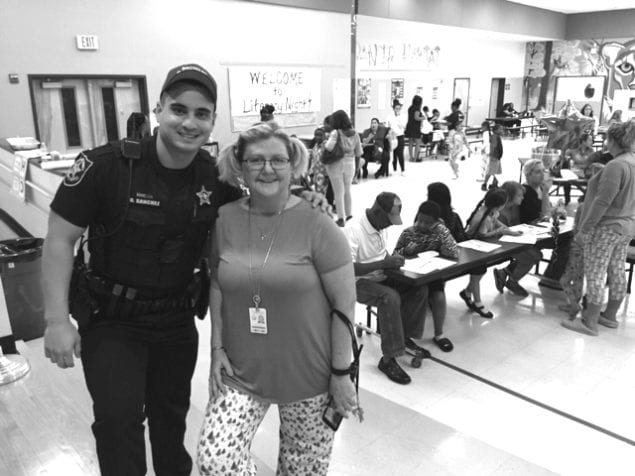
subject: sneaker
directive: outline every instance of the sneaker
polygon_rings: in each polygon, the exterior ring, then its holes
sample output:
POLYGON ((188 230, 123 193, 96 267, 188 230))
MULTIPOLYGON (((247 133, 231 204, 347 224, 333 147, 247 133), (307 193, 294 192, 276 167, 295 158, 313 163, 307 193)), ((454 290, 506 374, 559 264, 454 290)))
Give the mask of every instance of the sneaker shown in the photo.
POLYGON ((381 358, 378 365, 379 370, 383 372, 389 379, 396 383, 404 385, 410 383, 411 379, 407 373, 400 367, 395 358, 390 358, 386 360, 383 358, 381 358))
POLYGON ((526 297, 529 295, 527 291, 515 280, 511 279, 508 279, 506 284, 505 285, 512 293, 518 296, 522 297, 526 297))
POLYGON ((340 227, 344 227, 345 225, 344 219, 340 218, 336 221, 336 224, 340 227))
POLYGON ((493 271, 495 282, 496 289, 500 292, 498 293, 503 293, 504 289, 507 279, 507 274, 504 269, 500 269, 494 268, 493 271))
POLYGON ((417 344, 410 338, 405 338, 405 344, 406 350, 413 354, 417 354, 421 356, 421 358, 430 358, 431 356, 430 352, 426 349, 422 347, 417 344))

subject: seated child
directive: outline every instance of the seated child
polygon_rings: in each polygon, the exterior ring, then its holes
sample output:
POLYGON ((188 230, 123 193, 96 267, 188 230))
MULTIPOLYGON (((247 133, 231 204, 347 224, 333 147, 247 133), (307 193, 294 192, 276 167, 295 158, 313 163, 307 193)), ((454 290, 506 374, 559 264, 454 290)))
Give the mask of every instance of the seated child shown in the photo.
MULTIPOLYGON (((421 204, 416 215, 414 225, 403 231, 399 238, 394 252, 399 254, 406 258, 414 258, 420 253, 426 251, 437 251, 444 257, 456 259, 458 255, 457 244, 450 232, 440 219, 441 210, 437 202, 427 201, 421 204)), ((443 352, 449 352, 453 350, 453 343, 443 335, 443 327, 447 310, 446 299, 444 289, 444 282, 440 280, 428 284, 428 303, 432 312, 434 328, 434 342, 443 352)))

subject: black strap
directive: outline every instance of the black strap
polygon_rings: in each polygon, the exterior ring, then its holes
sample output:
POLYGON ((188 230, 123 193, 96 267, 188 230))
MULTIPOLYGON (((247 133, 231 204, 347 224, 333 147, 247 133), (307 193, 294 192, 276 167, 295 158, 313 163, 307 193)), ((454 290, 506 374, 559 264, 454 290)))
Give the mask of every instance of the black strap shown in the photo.
POLYGON ((346 325, 350 333, 353 353, 353 361, 348 369, 343 370, 331 368, 332 373, 336 375, 344 375, 349 374, 355 385, 356 392, 358 392, 359 382, 359 362, 361 353, 363 346, 358 346, 354 328, 348 317, 343 313, 336 309, 331 309, 331 317, 334 314, 346 325))

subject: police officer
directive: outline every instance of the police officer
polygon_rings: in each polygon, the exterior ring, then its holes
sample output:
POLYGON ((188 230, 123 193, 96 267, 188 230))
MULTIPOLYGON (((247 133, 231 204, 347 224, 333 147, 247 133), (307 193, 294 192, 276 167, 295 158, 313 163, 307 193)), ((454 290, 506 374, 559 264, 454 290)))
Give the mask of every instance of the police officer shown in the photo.
POLYGON ((212 132, 216 118, 217 84, 206 70, 194 63, 170 69, 162 89, 156 111, 159 124, 158 134, 140 141, 114 143, 81 153, 60 186, 51 205, 48 234, 43 249, 43 283, 46 307, 45 355, 61 368, 74 367, 73 354, 82 360, 86 383, 94 404, 94 431, 101 474, 109 476, 143 475, 146 471, 143 421, 147 417, 155 471, 158 476, 190 475, 192 463, 183 443, 190 396, 190 383, 196 363, 198 336, 193 319, 196 301, 200 292, 193 277, 220 206, 239 197, 240 191, 218 181, 218 173, 208 154, 200 149, 212 132), (90 258, 87 270, 80 270, 70 287, 75 244, 87 227, 90 258), (78 322, 78 330, 69 319, 69 287, 73 316, 78 322))

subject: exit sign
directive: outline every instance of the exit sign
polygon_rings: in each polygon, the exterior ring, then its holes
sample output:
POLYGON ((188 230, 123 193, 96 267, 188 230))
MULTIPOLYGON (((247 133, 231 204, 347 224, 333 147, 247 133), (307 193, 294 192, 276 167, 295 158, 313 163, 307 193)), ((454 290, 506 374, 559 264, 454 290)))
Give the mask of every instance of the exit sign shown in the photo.
POLYGON ((98 41, 98 37, 95 35, 76 35, 76 45, 78 50, 99 50, 98 41))

